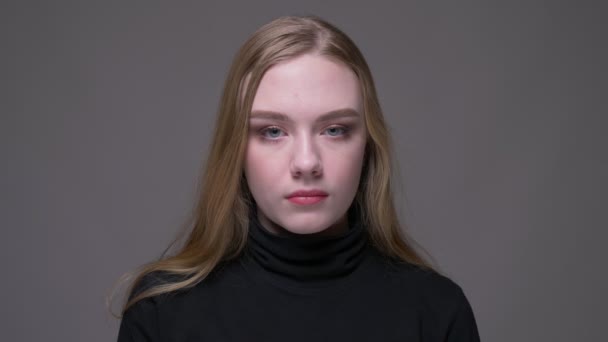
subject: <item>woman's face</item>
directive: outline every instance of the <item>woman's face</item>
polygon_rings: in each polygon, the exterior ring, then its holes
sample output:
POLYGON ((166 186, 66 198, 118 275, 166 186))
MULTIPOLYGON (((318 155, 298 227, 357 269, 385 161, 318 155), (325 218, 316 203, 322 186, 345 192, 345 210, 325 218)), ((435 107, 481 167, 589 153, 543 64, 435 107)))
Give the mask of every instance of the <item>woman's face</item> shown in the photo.
POLYGON ((357 77, 346 65, 318 55, 307 54, 279 63, 268 69, 261 81, 254 99, 249 124, 249 131, 245 165, 245 173, 249 188, 257 204, 259 221, 270 231, 279 234, 285 231, 300 234, 336 235, 348 229, 347 212, 355 197, 362 169, 367 132, 363 118, 362 98, 357 77), (319 190, 318 194, 306 194, 289 198, 293 193, 300 190, 319 190))

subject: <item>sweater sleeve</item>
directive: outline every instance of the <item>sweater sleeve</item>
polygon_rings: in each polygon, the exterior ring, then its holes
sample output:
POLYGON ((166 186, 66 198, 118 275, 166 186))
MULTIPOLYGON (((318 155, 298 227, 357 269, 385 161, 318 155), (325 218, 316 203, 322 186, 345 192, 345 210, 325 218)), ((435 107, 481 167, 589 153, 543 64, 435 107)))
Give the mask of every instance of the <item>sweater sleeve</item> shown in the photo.
MULTIPOLYGON (((124 314, 120 324, 117 342, 151 342, 160 341, 159 323, 158 314, 158 297, 147 297, 133 304, 124 314)), ((144 276, 140 283, 136 285, 129 297, 130 301, 135 295, 163 282, 163 274, 156 272, 144 276)))
POLYGON ((121 321, 118 336, 117 342, 150 342, 159 341, 158 324, 156 305, 151 298, 146 298, 136 303, 126 311, 121 321))
POLYGON ((459 306, 451 322, 447 333, 446 342, 479 342, 480 338, 476 321, 471 305, 462 291, 459 292, 461 293, 459 306))

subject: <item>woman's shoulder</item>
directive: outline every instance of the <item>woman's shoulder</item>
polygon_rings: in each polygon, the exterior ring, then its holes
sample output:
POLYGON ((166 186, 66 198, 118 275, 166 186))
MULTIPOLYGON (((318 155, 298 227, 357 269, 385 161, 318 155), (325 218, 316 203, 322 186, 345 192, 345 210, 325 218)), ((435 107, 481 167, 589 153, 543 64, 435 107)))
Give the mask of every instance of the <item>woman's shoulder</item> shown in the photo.
POLYGON ((384 263, 384 276, 389 280, 390 298, 405 307, 412 307, 426 317, 433 327, 441 327, 448 341, 456 340, 476 341, 480 340, 475 317, 472 307, 461 285, 455 281, 452 277, 432 268, 424 268, 409 262, 391 260, 384 263))
MULTIPOLYGON (((179 276, 166 271, 153 271, 143 274, 133 285, 131 291, 129 294, 129 300, 142 293, 155 287, 163 285, 171 284, 184 279, 179 276)), ((153 296, 151 298, 155 299, 159 296, 153 296)))
MULTIPOLYGON (((194 274, 182 275, 163 270, 157 270, 145 274, 138 279, 133 285, 129 296, 129 300, 143 292, 162 285, 169 285, 185 281, 195 276, 194 274)), ((217 264, 212 271, 201 279, 192 283, 191 285, 177 288, 177 289, 165 292, 159 295, 154 295, 148 298, 155 300, 166 299, 178 295, 183 295, 188 293, 195 289, 208 286, 217 283, 221 277, 230 267, 234 268, 234 261, 223 261, 217 264)))
POLYGON ((386 257, 380 256, 382 261, 384 277, 398 290, 407 293, 415 294, 417 298, 431 305, 435 306, 439 305, 443 306, 447 305, 456 307, 466 300, 462 287, 451 277, 433 268, 426 268, 407 261, 391 259, 386 257))

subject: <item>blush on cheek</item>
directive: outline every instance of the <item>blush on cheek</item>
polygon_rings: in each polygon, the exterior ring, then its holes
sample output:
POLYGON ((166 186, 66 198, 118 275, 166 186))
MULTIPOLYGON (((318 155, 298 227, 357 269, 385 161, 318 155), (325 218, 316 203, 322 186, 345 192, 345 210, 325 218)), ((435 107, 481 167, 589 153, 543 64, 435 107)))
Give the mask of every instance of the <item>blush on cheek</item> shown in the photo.
POLYGON ((265 153, 250 153, 246 159, 246 164, 245 168, 247 177, 250 182, 253 181, 263 183, 278 179, 277 168, 276 162, 274 162, 272 156, 269 156, 265 153))

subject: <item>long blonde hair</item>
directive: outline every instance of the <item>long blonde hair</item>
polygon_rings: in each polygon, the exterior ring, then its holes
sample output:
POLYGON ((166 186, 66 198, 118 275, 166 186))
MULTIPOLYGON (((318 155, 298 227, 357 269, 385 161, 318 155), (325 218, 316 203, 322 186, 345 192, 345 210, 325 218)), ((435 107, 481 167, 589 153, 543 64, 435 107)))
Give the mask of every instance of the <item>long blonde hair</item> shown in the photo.
POLYGON ((169 246, 159 260, 150 263, 137 270, 135 278, 128 290, 132 295, 122 306, 121 315, 137 301, 149 297, 191 287, 199 283, 222 262, 239 256, 247 241, 249 210, 253 200, 244 176, 243 165, 247 142, 249 114, 257 88, 264 73, 268 68, 282 61, 307 53, 315 53, 341 62, 350 67, 358 77, 361 87, 364 106, 364 118, 368 132, 368 138, 360 184, 355 198, 363 222, 375 248, 389 258, 413 264, 425 269, 433 270, 433 266, 415 250, 420 247, 402 230, 395 208, 391 188, 391 173, 392 151, 390 138, 378 100, 370 70, 362 54, 348 36, 334 26, 316 16, 285 16, 274 20, 258 29, 241 47, 232 64, 224 86, 212 142, 199 186, 199 197, 186 228, 169 246), (133 291, 145 276, 158 271, 177 276, 176 280, 152 286, 135 295, 133 291), (178 242, 183 240, 182 245, 173 256, 165 256, 168 250, 178 242))

